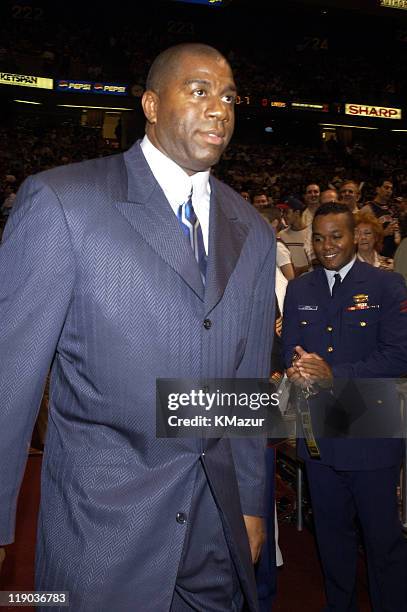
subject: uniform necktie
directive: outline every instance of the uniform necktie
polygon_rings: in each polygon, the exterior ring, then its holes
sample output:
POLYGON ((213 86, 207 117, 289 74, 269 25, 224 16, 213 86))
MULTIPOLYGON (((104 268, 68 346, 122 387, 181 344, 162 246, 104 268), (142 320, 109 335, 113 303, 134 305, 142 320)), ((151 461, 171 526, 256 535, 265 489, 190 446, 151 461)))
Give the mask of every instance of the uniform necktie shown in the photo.
POLYGON ((207 261, 204 245, 201 225, 197 217, 192 204, 192 190, 188 199, 188 200, 178 207, 178 219, 182 229, 189 241, 196 260, 198 263, 203 283, 205 284, 207 261))
POLYGON ((339 273, 337 273, 334 275, 335 281, 332 288, 332 298, 336 297, 341 285, 341 277, 339 273))

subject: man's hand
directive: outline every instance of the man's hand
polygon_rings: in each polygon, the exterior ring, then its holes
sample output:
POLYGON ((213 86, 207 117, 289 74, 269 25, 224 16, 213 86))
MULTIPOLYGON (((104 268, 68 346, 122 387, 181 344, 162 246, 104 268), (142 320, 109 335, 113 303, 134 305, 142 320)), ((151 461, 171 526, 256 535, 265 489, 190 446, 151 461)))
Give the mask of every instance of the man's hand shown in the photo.
POLYGON ((398 229, 398 225, 397 221, 391 221, 383 230, 384 236, 390 236, 394 234, 398 229))
POLYGON ((321 387, 330 387, 332 384, 332 371, 327 362, 315 353, 308 353, 300 346, 296 346, 295 351, 297 358, 293 362, 292 366, 287 371, 287 376, 291 382, 302 388, 306 388, 310 385, 317 383, 321 387))
POLYGON ((311 384, 316 383, 322 387, 331 387, 333 377, 332 370, 328 363, 316 353, 308 353, 301 347, 297 345, 296 350, 300 358, 295 362, 294 367, 302 378, 306 380, 311 384))
POLYGON ((300 358, 308 354, 302 347, 296 346, 294 355, 292 365, 286 372, 288 379, 294 384, 302 388, 306 388, 310 384, 308 379, 301 372, 298 365, 300 358))
POLYGON ((6 555, 5 550, 3 547, 0 547, 0 573, 1 571, 2 565, 6 555))
POLYGON ((257 563, 259 559, 262 547, 266 539, 266 532, 264 519, 260 517, 256 516, 247 515, 243 515, 248 537, 251 552, 252 560, 253 564, 257 563))
POLYGON ((307 387, 309 385, 309 381, 301 375, 297 367, 293 366, 287 369, 286 374, 290 382, 294 383, 295 385, 300 387, 303 388, 307 387))

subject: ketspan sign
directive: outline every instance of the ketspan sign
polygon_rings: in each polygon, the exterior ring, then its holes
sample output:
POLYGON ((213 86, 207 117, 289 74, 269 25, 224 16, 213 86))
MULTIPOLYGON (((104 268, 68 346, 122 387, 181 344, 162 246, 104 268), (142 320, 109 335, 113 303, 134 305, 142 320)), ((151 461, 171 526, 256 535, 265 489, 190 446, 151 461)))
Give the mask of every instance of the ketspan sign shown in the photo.
POLYGON ((7 72, 0 72, 0 84, 6 85, 19 86, 32 87, 44 89, 53 89, 53 79, 40 77, 31 75, 27 75, 15 74, 7 72))
POLYGON ((357 104, 345 104, 345 114, 350 115, 358 116, 379 118, 394 119, 402 119, 402 109, 398 108, 393 108, 377 106, 373 106, 357 104))

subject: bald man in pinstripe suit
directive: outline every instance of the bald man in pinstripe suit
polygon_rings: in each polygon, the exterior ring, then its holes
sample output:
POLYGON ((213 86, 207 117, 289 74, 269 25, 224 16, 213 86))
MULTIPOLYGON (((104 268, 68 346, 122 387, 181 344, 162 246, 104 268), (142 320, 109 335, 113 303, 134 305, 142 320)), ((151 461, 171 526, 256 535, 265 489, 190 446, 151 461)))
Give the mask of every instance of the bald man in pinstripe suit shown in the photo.
POLYGON ((233 191, 209 175, 233 133, 235 89, 230 66, 219 52, 205 45, 189 44, 166 49, 152 64, 142 102, 147 121, 146 136, 126 153, 50 170, 28 179, 21 188, 0 248, 0 380, 2 393, 0 415, 0 486, 4 500, 0 512, 0 545, 13 541, 15 506, 26 459, 26 450, 48 369, 52 363, 49 428, 45 447, 37 547, 36 589, 69 591, 74 612, 189 611, 257 610, 252 561, 257 559, 263 539, 264 445, 261 440, 156 439, 155 434, 155 385, 158 378, 251 378, 268 376, 273 323, 275 248, 273 233, 255 210, 233 191), (205 263, 204 274, 178 219, 179 205, 191 201, 202 233, 205 263))

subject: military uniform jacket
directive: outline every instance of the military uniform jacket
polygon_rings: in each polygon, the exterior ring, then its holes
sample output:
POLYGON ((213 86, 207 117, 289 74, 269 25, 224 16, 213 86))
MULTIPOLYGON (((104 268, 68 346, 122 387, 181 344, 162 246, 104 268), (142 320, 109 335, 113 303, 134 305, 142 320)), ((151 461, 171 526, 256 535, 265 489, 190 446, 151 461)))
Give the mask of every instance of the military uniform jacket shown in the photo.
MULTIPOLYGON (((344 381, 351 379, 382 379, 402 376, 407 373, 407 291, 401 275, 379 269, 356 260, 343 281, 338 295, 332 299, 324 269, 320 267, 290 282, 286 294, 283 324, 283 350, 286 368, 291 365, 293 352, 296 345, 300 345, 308 352, 315 352, 327 361, 332 368, 335 384, 342 385, 344 381)), ((342 470, 376 469, 397 464, 401 461, 402 443, 400 439, 336 439, 328 437, 319 441, 322 462, 342 470)), ((383 386, 382 381, 370 389, 370 401, 376 404, 375 409, 389 414, 389 418, 397 418, 399 411, 399 401, 393 385, 383 386)), ((321 397, 310 401, 314 419, 320 419, 321 397)), ((310 459, 304 445, 300 444, 300 452, 305 460, 310 459)))

